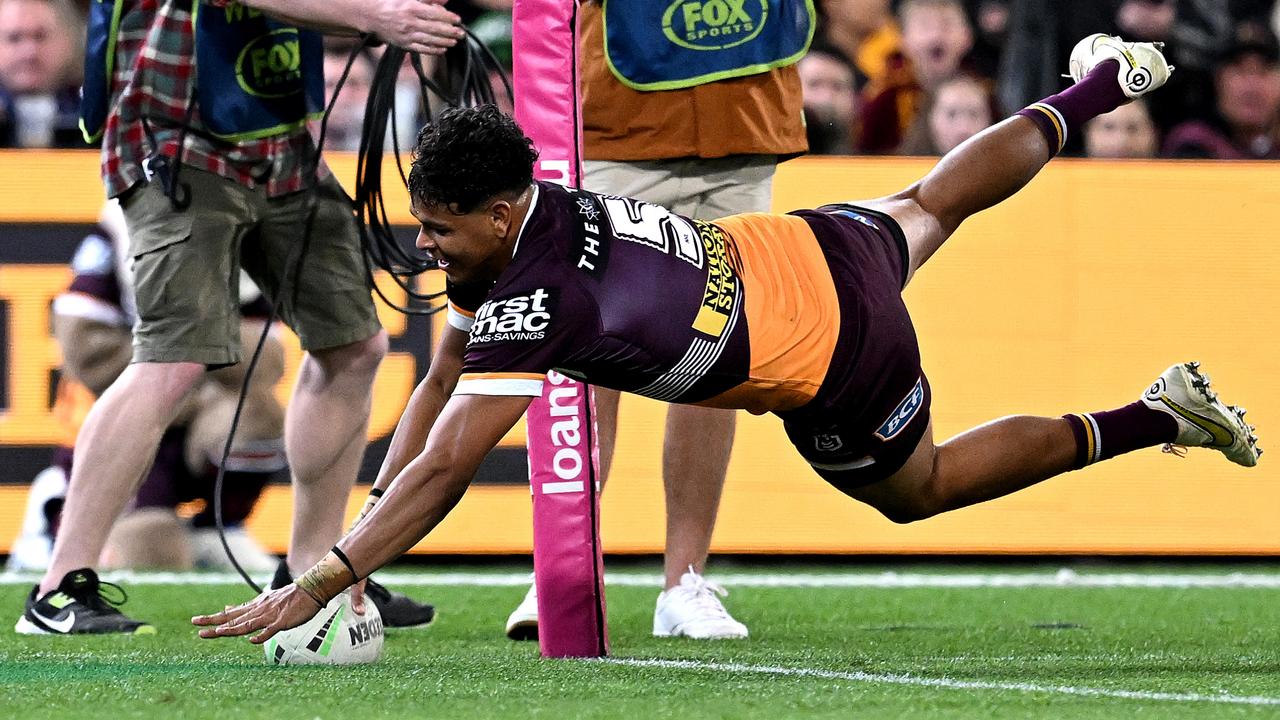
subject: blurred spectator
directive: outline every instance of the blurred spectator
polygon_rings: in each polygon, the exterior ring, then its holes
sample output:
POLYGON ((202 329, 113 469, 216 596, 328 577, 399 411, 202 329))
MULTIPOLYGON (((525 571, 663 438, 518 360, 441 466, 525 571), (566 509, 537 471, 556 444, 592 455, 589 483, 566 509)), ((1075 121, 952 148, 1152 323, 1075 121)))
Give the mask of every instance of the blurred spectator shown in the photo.
POLYGON ((84 143, 78 127, 78 71, 81 55, 77 40, 83 36, 83 22, 69 0, 0 0, 0 147, 82 147, 84 143))
POLYGON ((1224 52, 1213 74, 1216 97, 1214 116, 1206 120, 1192 120, 1175 127, 1166 140, 1163 154, 1169 157, 1231 159, 1280 159, 1280 55, 1280 46, 1274 34, 1264 24, 1249 22, 1237 27, 1231 44, 1224 52))
POLYGON ((888 0, 821 0, 819 5, 823 13, 823 20, 820 28, 825 44, 839 52, 855 68, 855 86, 861 88, 873 87, 877 91, 887 85, 892 66, 901 55, 901 36, 888 0))
POLYGON ((1155 156, 1159 147, 1159 135, 1144 99, 1137 99, 1105 115, 1094 118, 1084 126, 1084 139, 1086 156, 1093 158, 1151 158, 1155 156))
POLYGON ((853 152, 857 94, 855 88, 855 70, 845 58, 833 49, 815 46, 797 65, 803 89, 806 126, 810 154, 848 155, 853 152))
POLYGON ((860 148, 867 153, 893 153, 900 147, 904 134, 914 121, 924 95, 957 72, 973 44, 973 31, 963 4, 958 0, 904 0, 899 9, 904 67, 908 69, 882 90, 863 96, 867 98, 862 110, 862 127, 859 137, 860 148))
POLYGON ((972 49, 974 40, 973 30, 963 5, 959 0, 903 0, 900 11, 900 24, 902 29, 903 51, 911 64, 916 80, 926 89, 933 88, 956 73, 968 52, 972 49))
POLYGON ((363 51, 350 60, 354 47, 351 43, 334 43, 326 42, 324 60, 324 73, 326 89, 326 101, 331 103, 347 63, 351 60, 351 67, 341 88, 326 125, 325 147, 332 150, 353 151, 358 150, 362 132, 364 113, 375 68, 373 58, 363 51))
MULTIPOLYGON (((1150 96, 1148 108, 1157 128, 1165 130, 1193 116, 1211 103, 1213 85, 1210 64, 1228 42, 1235 19, 1251 13, 1250 0, 1096 0, 1066 5, 1048 0, 1011 0, 1010 30, 1001 60, 998 94, 1003 108, 1019 108, 1062 89, 1066 83, 1062 77, 1075 42, 1095 32, 1118 34, 1128 40, 1167 42, 1166 55, 1177 68, 1165 89, 1150 96)), ((1069 140, 1067 152, 1080 152, 1079 140, 1069 140)))
POLYGON ((1013 110, 1021 109, 1038 100, 1059 92, 1066 84, 1061 75, 1066 71, 1069 55, 1075 43, 1085 36, 1098 32, 1113 34, 1117 31, 1114 19, 1120 4, 1119 0, 1098 0, 1065 4, 1051 0, 1011 0, 1008 32, 1001 58, 1000 72, 998 76, 998 96, 1001 106, 1013 110))
POLYGON ((1173 0, 1125 0, 1117 10, 1115 18, 1117 27, 1126 40, 1139 41, 1167 41, 1170 37, 1177 11, 1173 0))
MULTIPOLYGON (((505 12, 489 12, 478 17, 470 26, 473 33, 491 51, 502 66, 509 81, 512 68, 512 17, 509 9, 505 12)), ((514 108, 511 97, 507 93, 502 77, 497 72, 490 72, 490 82, 495 91, 496 105, 506 114, 514 114, 514 108)))
POLYGON ((514 0, 448 0, 447 4, 448 8, 460 16, 464 24, 469 26, 481 15, 491 12, 503 12, 510 14, 514 4, 514 0))
POLYGON ((975 32, 974 47, 967 62, 973 72, 980 77, 995 78, 998 72, 1000 56, 1007 37, 1010 10, 1008 0, 968 0, 975 32))
POLYGON ((961 74, 942 82, 927 98, 916 121, 908 132, 900 151, 904 154, 917 155, 943 155, 991 125, 1000 114, 995 104, 995 97, 989 82, 969 74, 961 74))

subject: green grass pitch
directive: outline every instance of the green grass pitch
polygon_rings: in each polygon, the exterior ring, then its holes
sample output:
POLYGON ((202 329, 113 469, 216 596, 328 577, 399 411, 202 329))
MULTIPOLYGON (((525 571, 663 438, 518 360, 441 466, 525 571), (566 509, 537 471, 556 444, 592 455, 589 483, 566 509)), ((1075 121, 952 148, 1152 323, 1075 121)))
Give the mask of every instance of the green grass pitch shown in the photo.
MULTIPOLYGON (((753 632, 749 641, 700 642, 650 637, 655 588, 640 586, 636 573, 657 576, 651 565, 609 575, 634 581, 610 584, 608 600, 613 658, 610 662, 541 660, 535 643, 513 643, 502 637, 503 620, 525 592, 520 585, 410 585, 403 589, 438 606, 440 617, 431 628, 388 632, 383 659, 375 665, 343 668, 267 667, 260 649, 240 640, 201 641, 187 622, 190 615, 247 599, 248 590, 234 585, 132 584, 127 610, 158 625, 156 637, 30 638, 9 631, 29 587, 12 578, 1 584, 0 718, 487 718, 847 718, 1280 717, 1280 566, 1262 562, 1248 565, 1088 567, 1078 577, 1127 573, 1129 577, 1222 577, 1235 573, 1265 581, 1255 587, 1192 586, 1193 582, 1155 587, 997 586, 990 574, 1054 576, 1055 566, 913 566, 896 569, 914 576, 977 578, 972 587, 876 587, 789 586, 784 580, 798 572, 838 579, 877 576, 893 567, 716 566, 721 573, 766 580, 733 583, 727 605, 753 632), (783 578, 783 586, 765 587, 767 578, 783 578)), ((458 572, 450 569, 405 568, 381 575, 394 588, 396 573, 458 572)), ((513 568, 475 570, 479 576, 512 577, 513 568)))

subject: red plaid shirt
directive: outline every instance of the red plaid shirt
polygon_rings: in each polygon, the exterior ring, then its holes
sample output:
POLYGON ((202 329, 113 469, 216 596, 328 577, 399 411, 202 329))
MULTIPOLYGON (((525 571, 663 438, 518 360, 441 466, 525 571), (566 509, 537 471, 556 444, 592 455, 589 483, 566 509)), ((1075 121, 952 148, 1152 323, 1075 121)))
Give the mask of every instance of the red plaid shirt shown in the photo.
MULTIPOLYGON (((202 0, 124 0, 125 6, 121 16, 111 88, 111 109, 103 135, 102 172, 108 197, 116 197, 145 179, 142 163, 156 152, 169 157, 176 157, 179 135, 195 85, 194 32, 190 2, 202 0)), ((249 188, 261 187, 272 197, 302 190, 306 186, 305 167, 315 145, 305 128, 254 141, 230 142, 218 139, 204 129, 197 104, 184 143, 183 164, 234 180, 249 188)), ((224 6, 230 0, 203 0, 207 5, 224 6)), ((322 177, 329 173, 322 162, 319 171, 322 177)))

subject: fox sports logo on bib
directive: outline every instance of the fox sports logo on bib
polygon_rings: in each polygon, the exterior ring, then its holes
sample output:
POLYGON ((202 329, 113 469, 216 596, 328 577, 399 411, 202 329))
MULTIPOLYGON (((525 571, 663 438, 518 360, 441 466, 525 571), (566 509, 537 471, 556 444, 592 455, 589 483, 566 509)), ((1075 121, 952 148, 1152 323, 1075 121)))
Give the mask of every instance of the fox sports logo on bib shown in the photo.
POLYGON ((277 665, 340 665, 373 663, 379 659, 383 646, 383 626, 379 612, 372 601, 366 601, 364 615, 358 615, 353 609, 349 591, 343 591, 309 621, 297 627, 278 633, 264 645, 267 663, 277 665))

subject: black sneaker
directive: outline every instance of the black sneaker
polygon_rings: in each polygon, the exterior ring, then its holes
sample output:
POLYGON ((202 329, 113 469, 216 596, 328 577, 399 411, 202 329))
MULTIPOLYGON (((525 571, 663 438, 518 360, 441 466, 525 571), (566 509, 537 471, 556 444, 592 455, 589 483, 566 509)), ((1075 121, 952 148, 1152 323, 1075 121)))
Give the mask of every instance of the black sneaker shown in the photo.
POLYGON ((433 605, 418 602, 404 594, 392 591, 370 577, 366 581, 365 596, 373 601, 381 616, 384 626, 401 628, 425 626, 433 623, 435 612, 433 605))
POLYGON ((127 595, 121 587, 112 583, 100 581, 94 569, 84 568, 66 573, 57 589, 37 598, 39 588, 34 586, 26 602, 24 613, 15 626, 15 632, 22 634, 106 634, 113 633, 138 635, 155 634, 155 626, 129 618, 116 608, 127 601, 127 595), (119 592, 119 599, 108 598, 103 592, 103 588, 113 588, 119 592))
MULTIPOLYGON (((418 602, 403 594, 391 590, 371 578, 367 579, 365 596, 374 603, 380 615, 384 626, 397 628, 416 627, 429 625, 434 619, 435 611, 432 605, 418 602)), ((271 590, 283 587, 293 581, 286 562, 282 560, 279 564, 271 584, 271 590)))

